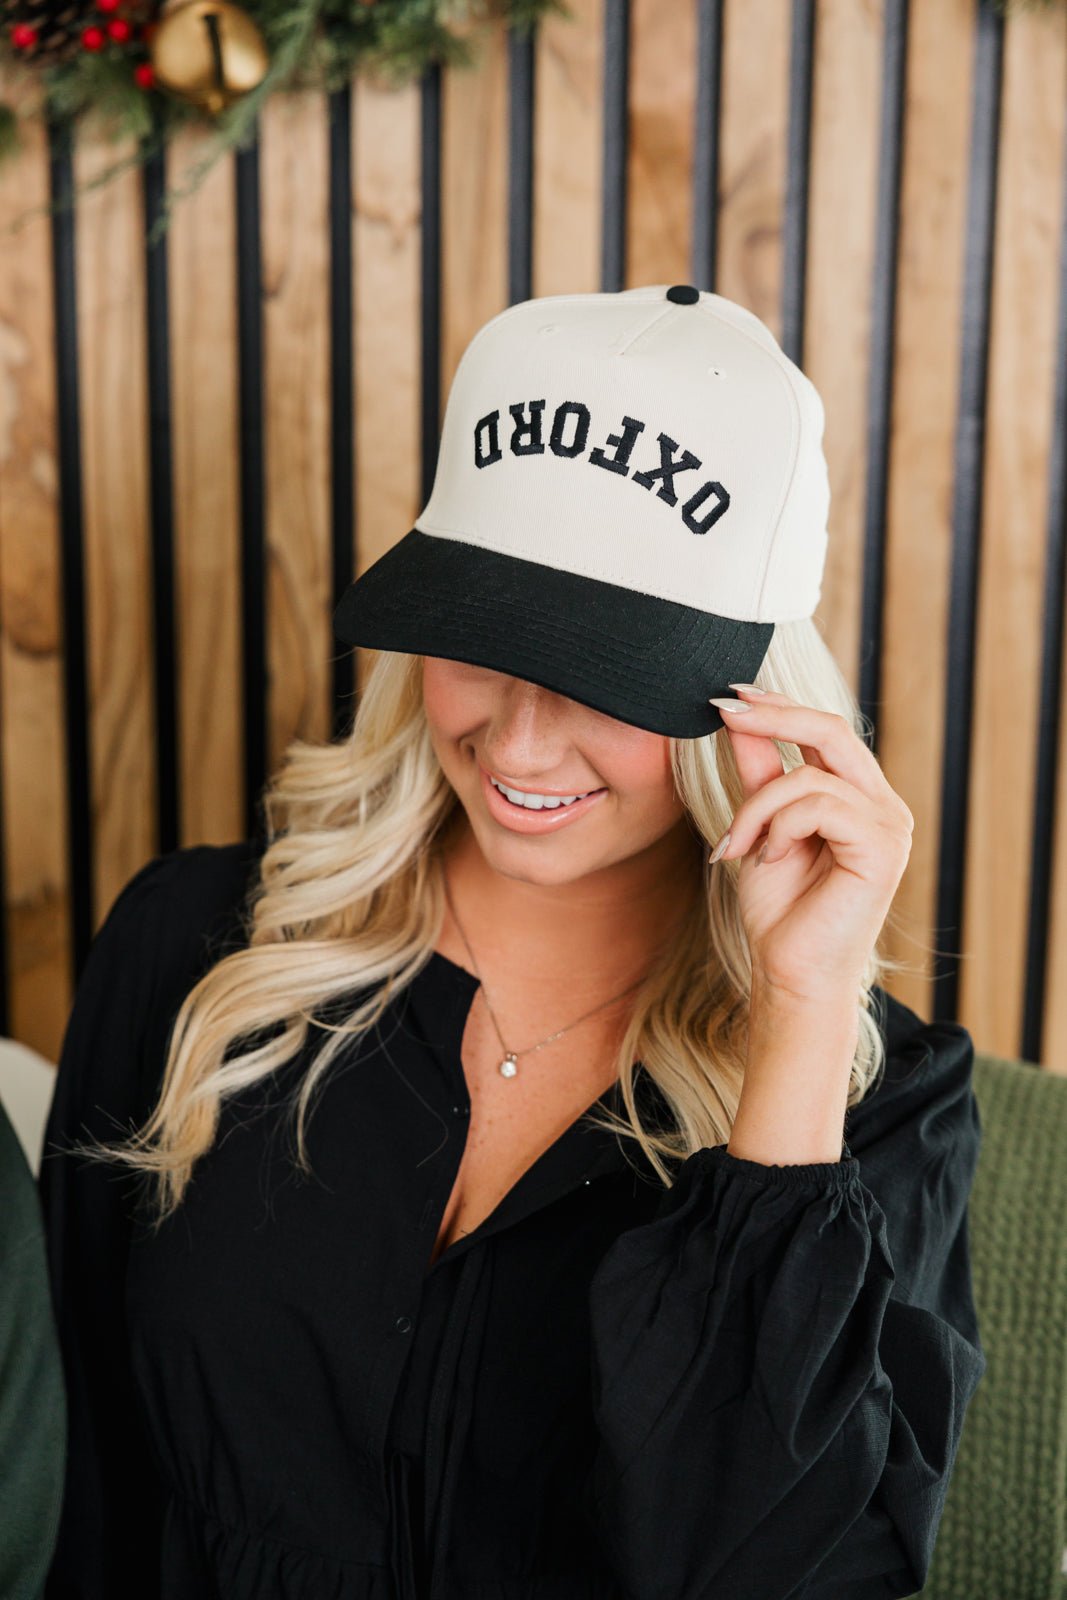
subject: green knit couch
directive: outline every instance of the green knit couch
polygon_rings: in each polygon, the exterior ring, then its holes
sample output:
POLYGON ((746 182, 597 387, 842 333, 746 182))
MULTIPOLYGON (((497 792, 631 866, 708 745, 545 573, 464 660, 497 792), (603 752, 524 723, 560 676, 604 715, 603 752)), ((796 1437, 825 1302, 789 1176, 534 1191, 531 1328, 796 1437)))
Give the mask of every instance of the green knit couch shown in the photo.
POLYGON ((1067 1600, 1067 1078, 1026 1063, 976 1053, 973 1080, 982 1128, 982 1144, 971 1197, 969 1229, 976 1310, 988 1366, 969 1406, 922 1600, 1067 1600))

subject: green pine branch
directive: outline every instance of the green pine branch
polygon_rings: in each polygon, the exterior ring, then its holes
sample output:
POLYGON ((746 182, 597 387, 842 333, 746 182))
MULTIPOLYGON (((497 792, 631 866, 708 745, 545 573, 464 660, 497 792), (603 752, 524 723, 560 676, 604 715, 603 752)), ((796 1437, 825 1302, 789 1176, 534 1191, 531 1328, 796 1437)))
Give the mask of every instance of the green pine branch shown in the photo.
MULTIPOLYGON (((263 81, 213 118, 179 96, 163 91, 143 91, 132 76, 135 53, 112 45, 99 52, 80 51, 61 63, 37 69, 0 41, 0 60, 36 77, 41 87, 40 105, 33 114, 70 128, 78 126, 109 143, 132 142, 135 148, 71 194, 23 213, 10 227, 15 232, 35 215, 54 214, 165 147, 177 130, 191 123, 207 125, 212 133, 201 156, 166 193, 147 243, 154 244, 168 226, 176 204, 197 190, 217 161, 229 151, 246 148, 254 140, 258 115, 269 95, 285 90, 320 89, 332 94, 362 72, 395 88, 417 79, 432 65, 470 67, 477 61, 478 32, 500 22, 523 34, 549 13, 574 18, 565 0, 379 0, 372 6, 353 0, 246 0, 244 8, 263 33, 270 63, 263 81)), ((18 112, 0 101, 0 165, 15 158, 23 149, 18 112)))

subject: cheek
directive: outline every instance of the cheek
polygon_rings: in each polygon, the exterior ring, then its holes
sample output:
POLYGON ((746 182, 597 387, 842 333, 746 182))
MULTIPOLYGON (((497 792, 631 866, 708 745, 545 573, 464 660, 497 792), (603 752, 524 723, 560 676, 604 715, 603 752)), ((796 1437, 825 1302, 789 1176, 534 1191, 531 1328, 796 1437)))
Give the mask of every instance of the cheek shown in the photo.
POLYGON ((666 811, 679 808, 671 765, 669 740, 660 735, 629 730, 624 741, 604 751, 601 768, 605 775, 605 782, 643 806, 649 805, 666 811))
POLYGON ((464 692, 446 663, 429 658, 423 662, 423 703, 427 721, 436 740, 451 740, 460 737, 471 722, 472 702, 469 685, 464 692))

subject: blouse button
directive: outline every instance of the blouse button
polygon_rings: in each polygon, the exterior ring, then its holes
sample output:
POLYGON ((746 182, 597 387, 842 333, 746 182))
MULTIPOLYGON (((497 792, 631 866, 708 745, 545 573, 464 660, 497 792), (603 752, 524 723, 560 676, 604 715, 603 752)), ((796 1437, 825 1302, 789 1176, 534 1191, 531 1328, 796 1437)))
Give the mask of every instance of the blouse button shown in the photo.
POLYGON ((395 1326, 396 1330, 402 1333, 410 1331, 412 1324, 412 1320, 406 1316, 401 1316, 396 1319, 395 1326))

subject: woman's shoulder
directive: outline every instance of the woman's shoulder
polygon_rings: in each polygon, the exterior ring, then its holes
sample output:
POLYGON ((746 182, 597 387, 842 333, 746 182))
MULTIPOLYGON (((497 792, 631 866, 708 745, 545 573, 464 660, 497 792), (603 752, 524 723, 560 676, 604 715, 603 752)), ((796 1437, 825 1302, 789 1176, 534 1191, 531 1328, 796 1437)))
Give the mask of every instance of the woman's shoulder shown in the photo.
POLYGON ((204 922, 212 923, 220 916, 225 917, 241 906, 258 870, 260 849, 253 841, 243 840, 222 845, 202 844, 179 847, 152 857, 129 877, 112 902, 103 925, 130 924, 143 915, 150 901, 166 902, 172 914, 179 917, 179 927, 204 922))
POLYGON ((64 1036, 54 1109, 59 1112, 68 1098, 70 1112, 96 1100, 118 1112, 152 1094, 173 1020, 187 992, 218 959, 243 942, 243 906, 258 871, 258 851, 251 842, 241 841, 233 844, 184 846, 153 857, 134 872, 115 897, 95 934, 78 981, 64 1036))
POLYGON ((918 1072, 935 1076, 948 1074, 969 1081, 974 1057, 973 1039, 966 1026, 948 1019, 925 1020, 904 1002, 877 985, 873 991, 876 1018, 885 1042, 886 1064, 885 1083, 900 1085, 911 1081, 918 1072))
POLYGON ((135 962, 147 978, 150 968, 157 978, 172 973, 187 977, 190 970, 206 966, 244 939, 244 905, 258 875, 259 848, 245 840, 223 845, 202 844, 179 847, 151 858, 130 876, 113 900, 94 937, 81 983, 108 973, 115 963, 135 962))
POLYGON ((848 1111, 845 1137, 854 1154, 905 1133, 932 1143, 963 1134, 976 1141, 980 1128, 972 1082, 975 1043, 964 1025, 945 1019, 924 1020, 913 1008, 878 986, 872 992, 872 1011, 884 1040, 885 1062, 863 1099, 848 1111))

